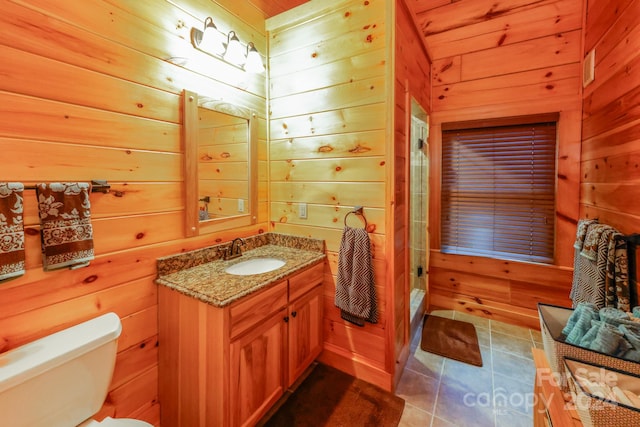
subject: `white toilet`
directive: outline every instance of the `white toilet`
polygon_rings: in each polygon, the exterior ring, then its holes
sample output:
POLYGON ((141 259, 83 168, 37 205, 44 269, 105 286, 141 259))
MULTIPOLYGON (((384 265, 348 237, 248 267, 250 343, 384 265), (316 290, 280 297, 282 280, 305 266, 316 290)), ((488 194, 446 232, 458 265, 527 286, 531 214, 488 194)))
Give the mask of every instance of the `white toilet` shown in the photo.
POLYGON ((122 329, 119 317, 114 313, 108 313, 96 318, 0 354, 0 425, 18 427, 152 427, 147 423, 140 420, 107 418, 100 422, 91 419, 101 408, 106 397, 114 369, 117 349, 117 341, 122 329))

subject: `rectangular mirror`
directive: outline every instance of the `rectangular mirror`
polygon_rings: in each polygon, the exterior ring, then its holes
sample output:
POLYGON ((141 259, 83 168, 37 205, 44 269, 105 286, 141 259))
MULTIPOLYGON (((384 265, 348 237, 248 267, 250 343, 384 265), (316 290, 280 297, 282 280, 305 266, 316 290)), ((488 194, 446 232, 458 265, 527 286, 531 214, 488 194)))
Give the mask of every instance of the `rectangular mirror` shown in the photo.
POLYGON ((183 94, 183 104, 184 114, 183 135, 185 155, 185 186, 186 236, 193 236, 253 224, 256 220, 257 198, 257 134, 255 113, 251 110, 185 90, 183 94))

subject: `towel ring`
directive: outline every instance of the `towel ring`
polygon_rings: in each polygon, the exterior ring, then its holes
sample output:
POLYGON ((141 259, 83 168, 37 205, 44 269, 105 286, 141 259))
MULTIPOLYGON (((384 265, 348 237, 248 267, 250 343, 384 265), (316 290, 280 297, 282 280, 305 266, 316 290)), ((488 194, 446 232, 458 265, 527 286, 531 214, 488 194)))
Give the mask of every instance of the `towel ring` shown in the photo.
POLYGON ((347 218, 350 214, 354 214, 358 216, 361 216, 364 221, 364 229, 367 229, 368 224, 366 218, 363 213, 363 208, 360 206, 356 206, 353 211, 350 212, 345 215, 344 220, 344 225, 347 226, 347 218))

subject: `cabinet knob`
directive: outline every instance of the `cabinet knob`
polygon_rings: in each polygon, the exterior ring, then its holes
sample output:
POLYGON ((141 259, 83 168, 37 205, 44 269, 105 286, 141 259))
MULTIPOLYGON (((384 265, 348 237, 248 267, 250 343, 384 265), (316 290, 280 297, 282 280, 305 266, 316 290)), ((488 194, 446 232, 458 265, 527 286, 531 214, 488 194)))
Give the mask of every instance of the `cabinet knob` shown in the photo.
POLYGON ((283 320, 284 320, 285 323, 288 323, 289 319, 288 315, 287 317, 286 315, 283 320))
POLYGON ((294 311, 290 314, 294 317, 298 316, 297 315, 297 311, 294 311))

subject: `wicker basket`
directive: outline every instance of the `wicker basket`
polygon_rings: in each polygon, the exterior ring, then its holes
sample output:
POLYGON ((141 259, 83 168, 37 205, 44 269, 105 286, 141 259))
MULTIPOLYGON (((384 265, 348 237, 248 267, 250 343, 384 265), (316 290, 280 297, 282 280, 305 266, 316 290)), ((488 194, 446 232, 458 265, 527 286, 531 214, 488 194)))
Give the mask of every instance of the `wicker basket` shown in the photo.
POLYGON ((617 386, 624 390, 628 390, 636 394, 640 393, 640 376, 584 362, 569 358, 565 358, 564 362, 569 385, 572 392, 575 409, 585 427, 599 427, 603 426, 620 427, 635 427, 640 426, 640 408, 626 405, 602 396, 597 396, 588 392, 580 385, 575 376, 578 371, 581 375, 612 387, 617 386))
POLYGON ((567 357, 626 372, 640 376, 640 363, 592 350, 576 345, 564 342, 562 331, 574 310, 563 307, 539 303, 538 307, 544 350, 551 369, 560 375, 558 387, 563 391, 568 393, 569 387, 566 377, 566 370, 564 366, 564 358, 567 357))

